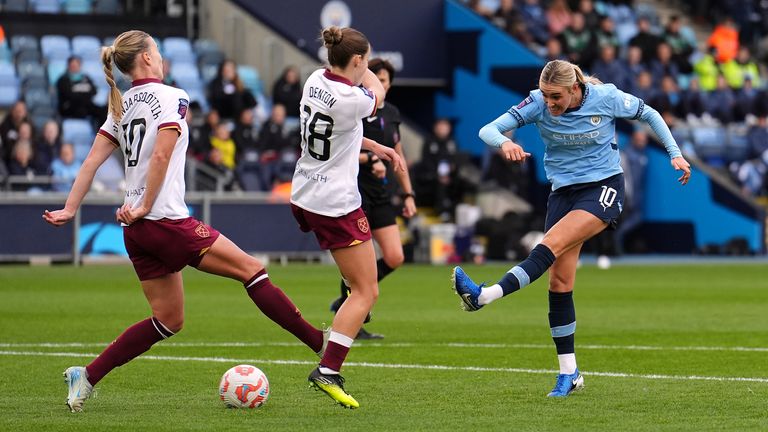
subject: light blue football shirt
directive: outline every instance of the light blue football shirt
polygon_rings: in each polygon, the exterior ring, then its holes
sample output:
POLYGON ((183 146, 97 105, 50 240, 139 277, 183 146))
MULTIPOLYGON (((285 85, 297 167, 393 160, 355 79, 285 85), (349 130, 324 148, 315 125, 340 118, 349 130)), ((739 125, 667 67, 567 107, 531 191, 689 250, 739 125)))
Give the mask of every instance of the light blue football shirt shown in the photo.
POLYGON ((622 172, 615 128, 616 118, 638 119, 648 122, 660 138, 672 157, 680 156, 679 149, 659 114, 640 99, 617 89, 613 84, 586 84, 581 106, 569 110, 559 116, 552 116, 547 109, 540 90, 533 90, 526 99, 480 131, 480 136, 486 143, 497 147, 508 140, 502 133, 529 124, 535 124, 545 145, 544 164, 546 175, 554 190, 568 185, 598 181, 622 172))

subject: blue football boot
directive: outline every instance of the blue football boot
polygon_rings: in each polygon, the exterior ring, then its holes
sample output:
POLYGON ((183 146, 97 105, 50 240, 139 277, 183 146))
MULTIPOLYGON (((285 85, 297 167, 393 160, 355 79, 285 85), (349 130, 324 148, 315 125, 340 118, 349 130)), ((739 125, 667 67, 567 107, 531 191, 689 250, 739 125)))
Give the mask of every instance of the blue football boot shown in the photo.
POLYGON ((478 299, 484 284, 476 285, 463 270, 460 266, 456 266, 453 270, 452 278, 454 291, 459 295, 462 301, 461 305, 464 310, 469 312, 476 311, 482 308, 484 305, 480 305, 478 299))
POLYGON ((576 391, 581 390, 584 386, 584 379, 577 368, 574 374, 559 374, 555 385, 552 391, 548 395, 548 397, 566 397, 576 391))

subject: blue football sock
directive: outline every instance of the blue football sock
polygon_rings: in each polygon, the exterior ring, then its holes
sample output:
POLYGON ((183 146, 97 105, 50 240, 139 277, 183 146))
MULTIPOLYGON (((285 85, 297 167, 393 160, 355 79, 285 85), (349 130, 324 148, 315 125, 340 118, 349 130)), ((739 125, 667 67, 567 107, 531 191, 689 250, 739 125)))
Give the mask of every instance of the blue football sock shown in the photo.
POLYGON ((562 293, 550 292, 549 293, 549 321, 551 330, 551 334, 557 350, 558 355, 574 353, 574 336, 576 327, 575 310, 573 299, 573 292, 562 293))
POLYGON ((526 259, 508 271, 502 279, 497 283, 501 286, 505 296, 514 292, 526 286, 541 277, 549 268, 553 263, 556 257, 546 245, 542 244, 537 244, 526 259))

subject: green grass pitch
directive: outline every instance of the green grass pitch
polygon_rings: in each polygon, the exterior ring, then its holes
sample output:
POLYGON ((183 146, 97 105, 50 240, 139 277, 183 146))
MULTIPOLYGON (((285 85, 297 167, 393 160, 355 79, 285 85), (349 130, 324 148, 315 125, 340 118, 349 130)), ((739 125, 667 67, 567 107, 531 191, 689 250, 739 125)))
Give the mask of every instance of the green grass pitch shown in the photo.
MULTIPOLYGON (((768 269, 763 265, 727 265, 653 266, 615 266, 606 272, 587 265, 578 271, 575 299, 577 310, 576 354, 587 388, 563 401, 545 398, 555 381, 557 362, 548 327, 546 281, 542 280, 474 314, 459 310, 459 299, 451 292, 449 267, 406 266, 385 279, 369 330, 386 334, 384 341, 353 345, 344 370, 348 391, 360 401, 362 408, 352 411, 335 406, 327 396, 309 389, 306 378, 318 358, 259 312, 237 282, 185 269, 186 319, 183 332, 157 345, 142 357, 112 372, 97 387, 99 396, 86 402, 83 413, 71 414, 65 407, 66 390, 60 373, 68 366, 85 364, 128 326, 150 315, 133 270, 129 266, 51 267, 0 266, 0 412, 0 430, 144 431, 185 430, 391 431, 398 430, 526 431, 559 430, 653 431, 768 430, 768 269), (228 410, 218 399, 217 388, 222 372, 239 363, 252 363, 266 372, 272 388, 268 402, 258 410, 228 410)), ((334 266, 293 265, 269 267, 271 280, 286 291, 312 324, 331 323, 328 305, 337 293, 338 273, 334 266)), ((509 266, 490 265, 466 268, 476 280, 496 281, 509 266)))

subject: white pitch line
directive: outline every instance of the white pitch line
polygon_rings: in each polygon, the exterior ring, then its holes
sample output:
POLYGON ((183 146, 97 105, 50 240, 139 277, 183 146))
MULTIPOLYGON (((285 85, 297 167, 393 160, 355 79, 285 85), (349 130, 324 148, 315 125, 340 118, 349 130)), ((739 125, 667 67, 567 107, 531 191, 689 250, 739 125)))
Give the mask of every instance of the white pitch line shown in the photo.
MULTIPOLYGON (((362 362, 347 362, 344 366, 395 369, 432 370, 482 372, 495 372, 529 374, 557 374, 557 370, 514 368, 502 368, 471 366, 460 366, 417 364, 401 364, 362 362)), ((588 376, 610 377, 617 378, 631 378, 657 380, 713 381, 722 382, 745 382, 768 383, 768 378, 752 377, 737 377, 665 375, 661 374, 638 374, 615 372, 607 372, 585 371, 588 376)), ((250 359, 215 357, 189 357, 145 355, 136 358, 140 360, 173 361, 188 361, 242 364, 246 363, 261 364, 295 365, 316 365, 316 361, 290 360, 250 359)), ((92 353, 52 352, 23 351, 0 351, 0 356, 28 356, 61 357, 92 358, 99 354, 92 353)))
MULTIPOLYGON (((640 351, 715 351, 738 352, 768 352, 768 347, 716 346, 661 346, 584 344, 576 346, 581 350, 617 350, 640 351)), ((553 349, 553 344, 510 344, 476 343, 386 343, 362 342, 355 345, 355 348, 376 348, 380 347, 393 348, 430 347, 469 348, 502 349, 553 349)), ((303 343, 296 342, 165 342, 157 346, 170 347, 304 347, 303 343)), ((68 343, 43 342, 45 343, 0 343, 0 348, 58 348, 81 347, 106 347, 109 342, 85 343, 76 342, 68 343)))

